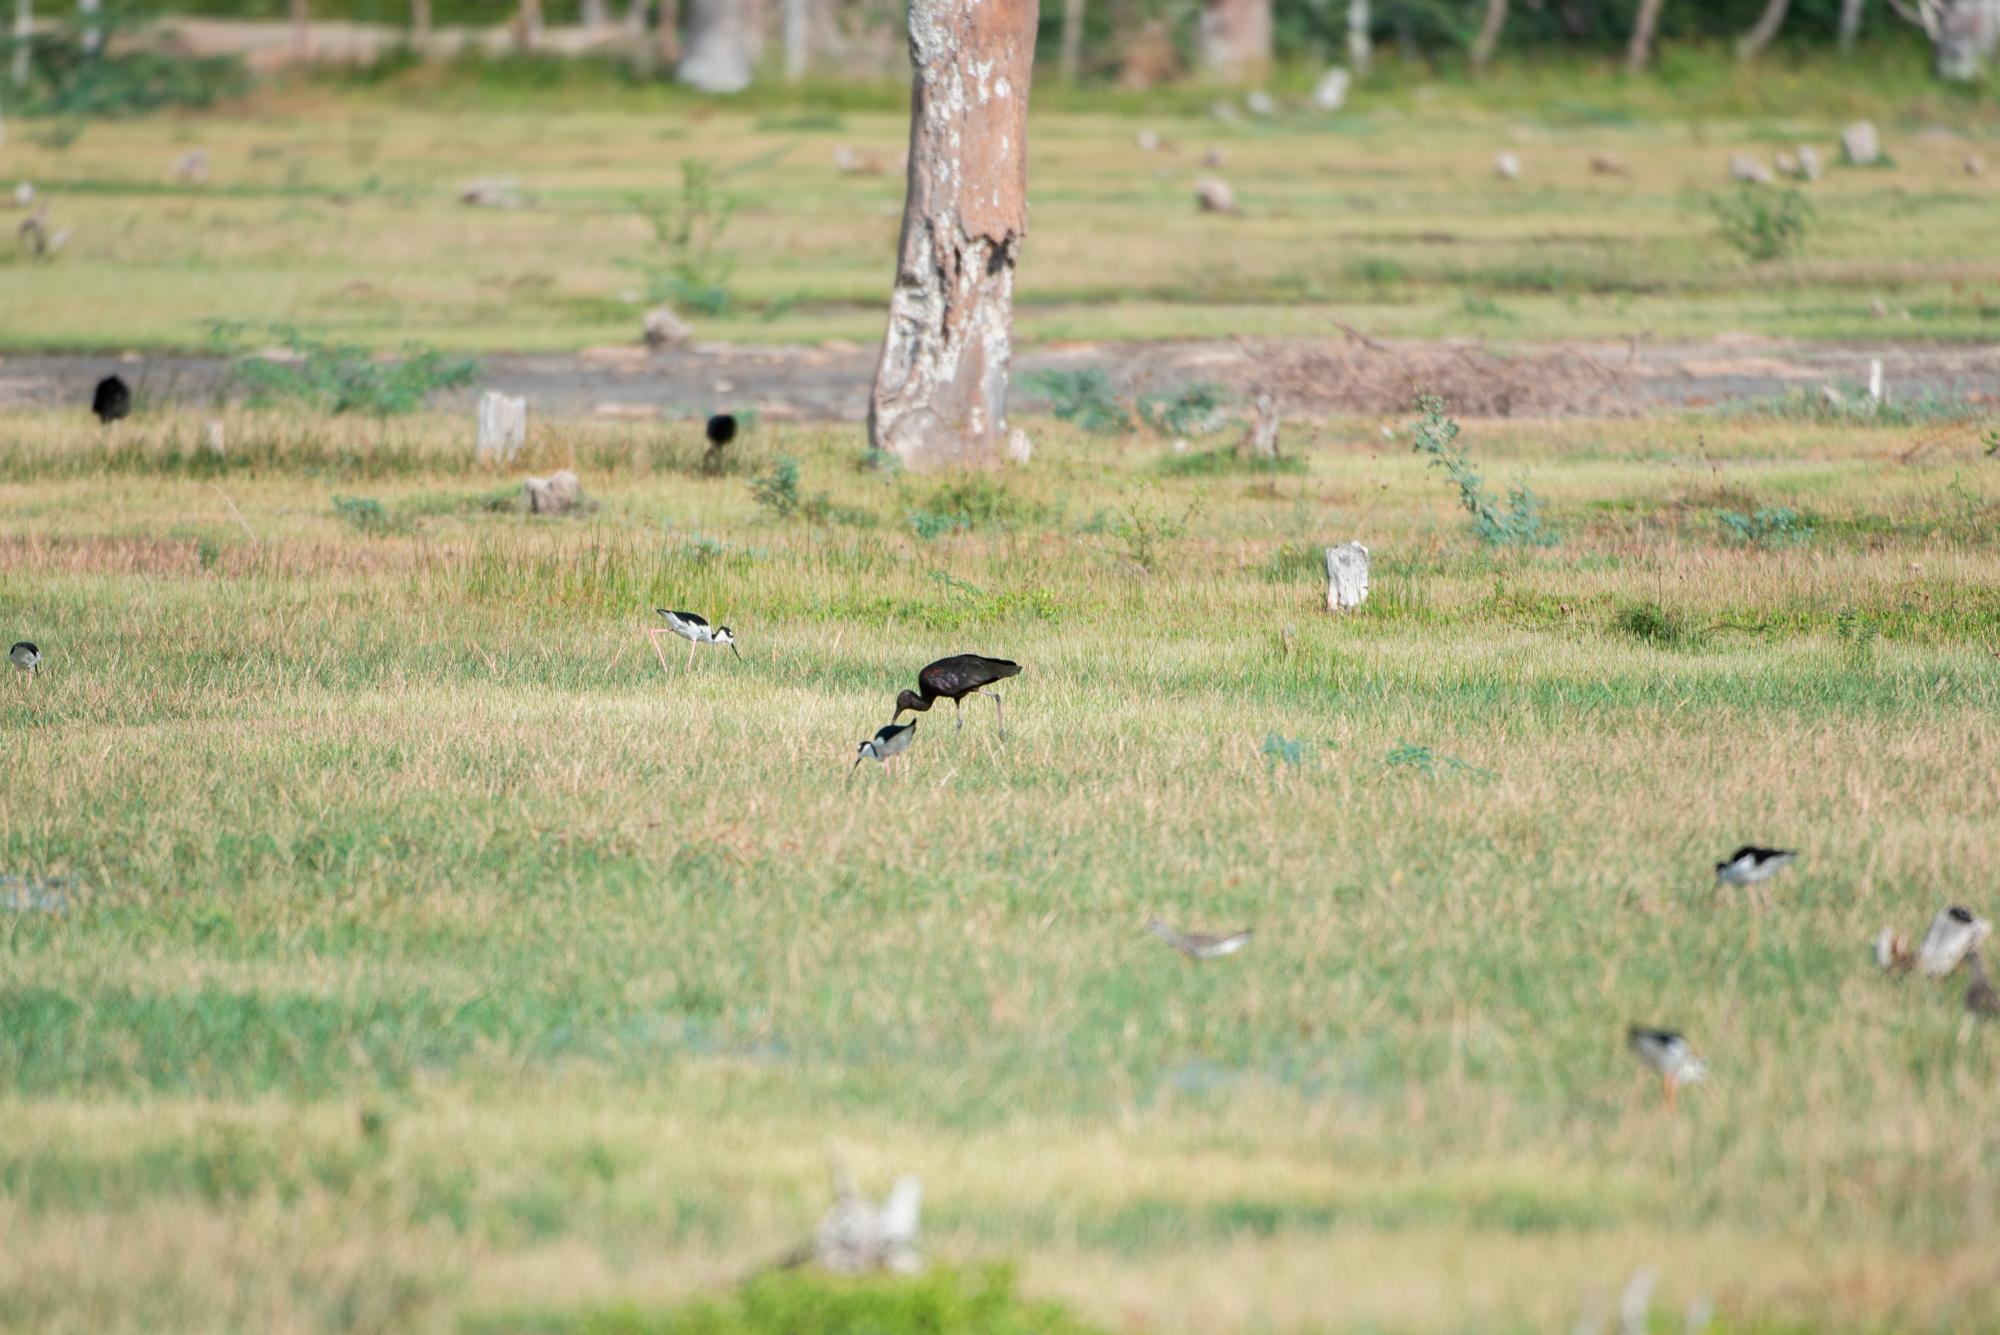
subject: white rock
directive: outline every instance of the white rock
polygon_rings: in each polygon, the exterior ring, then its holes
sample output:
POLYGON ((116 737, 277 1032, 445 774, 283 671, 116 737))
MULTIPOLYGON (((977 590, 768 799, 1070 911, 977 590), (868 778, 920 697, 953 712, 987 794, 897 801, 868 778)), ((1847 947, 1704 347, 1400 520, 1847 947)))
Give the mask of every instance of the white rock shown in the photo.
POLYGON ((693 330, 671 307, 663 305, 648 311, 643 319, 643 336, 648 347, 655 349, 684 344, 691 338, 693 330))
POLYGON ((185 153, 179 160, 176 166, 176 176, 180 181, 192 184, 205 184, 209 179, 209 158, 206 150, 198 148, 185 153))
POLYGON ((1817 182, 1821 177, 1823 166, 1820 156, 1816 149, 1809 145, 1803 145, 1798 148, 1796 155, 1798 166, 1797 174, 1800 179, 1809 183, 1817 182))
POLYGON ((1360 542, 1350 542, 1326 548, 1325 563, 1328 586, 1327 605, 1330 613, 1356 609, 1367 600, 1368 591, 1369 550, 1360 542))
POLYGON ((1870 121, 1858 121, 1848 126, 1842 133, 1842 146, 1847 162, 1859 166, 1873 165, 1880 160, 1881 154, 1879 135, 1870 121))
POLYGON ((1009 433, 1005 447, 1005 458, 1008 463, 1019 465, 1027 465, 1031 460, 1033 451, 1031 439, 1023 428, 1014 428, 1009 433))
POLYGON ((1196 181, 1194 189, 1200 211, 1227 214, 1235 214, 1238 208, 1232 192, 1226 182, 1214 177, 1204 177, 1196 181))
POLYGON ((1245 96, 1245 108, 1254 116, 1261 118, 1270 118, 1276 115, 1277 108, 1274 100, 1267 91, 1258 88, 1245 96))
POLYGON ((1781 151, 1774 157, 1773 168, 1778 175, 1793 177, 1801 176, 1801 169, 1798 157, 1793 153, 1786 151, 1781 151))
POLYGON ((1984 159, 1977 153, 1967 155, 1962 162, 1963 170, 1966 175, 1976 177, 1982 175, 1985 169, 1984 159))
POLYGON ((461 188, 458 198, 460 203, 472 207, 515 209, 522 206, 524 199, 514 178, 490 178, 469 182, 461 188))
POLYGON ((1328 70, 1316 84, 1312 97, 1314 107, 1320 111, 1333 112, 1342 110, 1352 82, 1351 72, 1343 67, 1335 67, 1328 70))
POLYGON ((19 181, 13 191, 13 201, 16 208, 27 208, 33 204, 35 197, 35 188, 29 181, 19 181))
POLYGON ((1747 155, 1738 153, 1732 156, 1730 163, 1730 174, 1732 179, 1740 183, 1766 185, 1771 184, 1775 178, 1770 170, 1747 155))
POLYGON ((1160 136, 1156 131, 1149 129, 1142 129, 1135 134, 1135 144, 1140 151, 1148 153, 1160 152, 1162 146, 1162 141, 1160 136))
POLYGON ((560 470, 545 479, 530 477, 525 479, 524 486, 530 512, 534 514, 557 515, 567 513, 581 503, 582 495, 579 481, 575 473, 569 470, 560 470))
POLYGON ((1520 179, 1522 168, 1519 158, 1513 152, 1504 150, 1495 156, 1493 167, 1496 175, 1505 181, 1516 181, 1520 179))

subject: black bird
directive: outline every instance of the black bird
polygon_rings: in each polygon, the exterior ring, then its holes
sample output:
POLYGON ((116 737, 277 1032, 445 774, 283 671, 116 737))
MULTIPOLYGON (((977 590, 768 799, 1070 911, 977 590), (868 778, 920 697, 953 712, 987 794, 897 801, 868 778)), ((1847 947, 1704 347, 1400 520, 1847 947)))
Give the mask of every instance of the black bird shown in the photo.
POLYGON ((738 425, 736 418, 730 414, 725 413, 711 416, 706 423, 706 437, 711 450, 718 450, 732 442, 737 433, 738 425))
POLYGON ((2000 1017, 2000 997, 1987 979, 1980 953, 1976 948, 1967 953, 1965 959, 1972 979, 1966 994, 1965 1003, 1967 1011, 1975 1016, 1990 1017, 2000 1017))
POLYGON ((1005 735, 1001 692, 996 687, 996 683, 1019 674, 1022 667, 1015 662, 972 654, 961 654, 934 661, 919 672, 919 691, 902 690, 897 697, 894 719, 906 711, 925 712, 940 698, 952 699, 957 713, 957 727, 962 730, 962 701, 967 696, 984 691, 994 699, 1002 740, 1005 735))
POLYGON ((904 753, 913 741, 917 720, 907 724, 890 723, 878 730, 874 737, 859 744, 857 751, 857 758, 850 770, 850 775, 865 759, 874 759, 883 764, 885 771, 889 760, 904 753))
POLYGON ((131 391, 124 381, 115 374, 100 380, 94 390, 91 410, 101 424, 108 425, 129 416, 131 411, 131 391))
POLYGON ((1797 851, 1746 845, 1739 848, 1725 860, 1715 865, 1715 874, 1718 881, 1730 884, 1746 886, 1758 885, 1768 880, 1793 863, 1798 857, 1797 851))
POLYGON ((25 674, 28 686, 32 686, 34 676, 42 661, 42 654, 33 642, 21 641, 12 645, 9 651, 9 659, 18 670, 25 674))

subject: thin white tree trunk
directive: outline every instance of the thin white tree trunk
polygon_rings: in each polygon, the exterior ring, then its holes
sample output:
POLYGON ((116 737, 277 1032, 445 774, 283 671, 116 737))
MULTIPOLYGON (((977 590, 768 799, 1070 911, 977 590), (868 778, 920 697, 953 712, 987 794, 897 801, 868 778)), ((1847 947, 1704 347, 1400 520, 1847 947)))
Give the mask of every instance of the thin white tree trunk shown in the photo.
POLYGON ((685 51, 675 75, 680 82, 709 93, 735 93, 747 88, 751 80, 750 33, 744 0, 690 0, 687 13, 688 25, 685 51))
POLYGON ((610 17, 607 0, 582 0, 579 13, 579 24, 587 30, 595 31, 610 25, 610 17))
POLYGON ((785 79, 795 84, 806 76, 810 60, 811 30, 811 13, 810 0, 783 0, 783 28, 785 63, 785 79))
POLYGON ((14 43, 11 62, 11 79, 15 86, 25 85, 30 73, 30 45, 33 28, 33 15, 32 0, 16 0, 12 32, 14 43))
POLYGON ((1372 21, 1370 0, 1349 0, 1347 11, 1347 48, 1350 68, 1357 77, 1367 74, 1372 66, 1372 21))
POLYGON ((1645 69, 1650 62, 1653 52, 1654 36, 1664 0, 1641 0, 1627 52, 1626 64, 1628 72, 1637 73, 1645 69))
POLYGON ((295 60, 304 61, 310 57, 311 49, 309 23, 308 0, 290 0, 289 10, 292 33, 293 56, 295 60))
POLYGON ((544 28, 544 18, 542 0, 521 0, 515 19, 515 35, 518 48, 525 53, 537 53, 541 47, 544 28))
POLYGON ((658 23, 655 36, 656 54, 662 68, 676 66, 681 57, 681 44, 679 38, 679 9, 678 0, 660 0, 659 6, 658 23))
POLYGON ((646 0, 630 0, 626 12, 624 23, 628 33, 637 36, 645 31, 647 16, 647 7, 646 0))
POLYGON ((78 12, 83 21, 82 38, 82 46, 85 53, 94 56, 100 51, 103 44, 103 35, 102 30, 95 21, 101 13, 103 0, 79 0, 78 12))
POLYGON ((1026 117, 1037 25, 1036 0, 910 0, 908 27, 913 79, 907 194, 887 331, 871 399, 869 425, 872 445, 910 466, 998 461, 1004 447, 1015 268, 1026 225, 1026 117))
POLYGON ((1788 12, 1790 0, 1768 0, 1765 8, 1754 25, 1737 43, 1736 55, 1739 60, 1752 59, 1763 51, 1775 37, 1782 27, 1788 12))
POLYGON ((1865 0, 1842 0, 1838 31, 1838 48, 1842 55, 1851 55, 1856 43, 1863 15, 1865 0))
POLYGON ((1059 59, 1059 75, 1065 82, 1075 83, 1080 76, 1081 58, 1086 0, 1064 0, 1059 59))
POLYGON ((1269 68, 1272 53, 1271 0, 1203 0, 1198 29, 1199 52, 1205 72, 1226 82, 1239 84, 1260 82, 1269 68))
POLYGON ((430 38, 432 30, 432 13, 431 0, 411 0, 411 33, 413 45, 422 44, 430 38))
POLYGON ((1507 17, 1508 0, 1488 0, 1486 11, 1480 28, 1470 48, 1469 57, 1471 66, 1476 70, 1484 70, 1490 63, 1497 50, 1498 43, 1507 17))

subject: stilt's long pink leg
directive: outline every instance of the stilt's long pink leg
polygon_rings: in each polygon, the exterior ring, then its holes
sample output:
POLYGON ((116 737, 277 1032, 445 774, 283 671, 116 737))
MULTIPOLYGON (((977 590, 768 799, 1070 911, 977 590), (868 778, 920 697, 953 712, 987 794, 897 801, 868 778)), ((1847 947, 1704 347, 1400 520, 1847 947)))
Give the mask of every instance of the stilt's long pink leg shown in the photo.
POLYGON ((664 674, 670 674, 670 669, 661 646, 659 637, 666 632, 663 628, 648 628, 646 633, 654 648, 659 662, 664 674))

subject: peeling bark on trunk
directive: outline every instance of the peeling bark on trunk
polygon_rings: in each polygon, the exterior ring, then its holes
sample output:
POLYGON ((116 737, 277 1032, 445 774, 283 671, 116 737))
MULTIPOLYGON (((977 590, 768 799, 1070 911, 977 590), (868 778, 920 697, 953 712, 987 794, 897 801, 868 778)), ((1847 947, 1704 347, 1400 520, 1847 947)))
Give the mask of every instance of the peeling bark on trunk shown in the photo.
POLYGON ((1372 64, 1372 21, 1369 0, 1349 0, 1347 11, 1347 31, 1346 42, 1350 68, 1357 78, 1368 74, 1372 64))
POLYGON ((1654 37, 1664 0, 1642 0, 1636 16, 1634 29, 1628 47, 1626 64, 1628 72, 1637 73, 1645 69, 1652 57, 1654 37))
POLYGON ((1270 66, 1272 50, 1271 0, 1203 0, 1198 32, 1201 61, 1206 72, 1228 83, 1249 83, 1261 81, 1270 66))
POLYGON ((750 28, 745 0, 689 0, 686 50, 675 75, 680 82, 710 93, 735 93, 747 88, 751 80, 750 28))
POLYGON ((1085 12, 1085 0, 1064 0, 1059 59, 1059 75, 1065 82, 1074 83, 1080 77, 1081 57, 1085 12))
POLYGON ((1469 55, 1470 65, 1476 70, 1484 70, 1490 63, 1497 50, 1498 43, 1507 17, 1508 0, 1488 0, 1486 11, 1480 28, 1470 48, 1469 55))
POLYGON ((1770 0, 1755 24, 1737 43, 1736 55, 1739 60, 1752 59, 1763 51, 1775 37, 1782 27, 1788 12, 1790 0, 1770 0))
POLYGON ((1011 347, 1011 310, 1016 260, 1026 226, 1026 116, 1037 24, 1036 0, 909 0, 909 38, 913 75, 907 193, 889 321, 870 405, 870 440, 875 447, 912 466, 982 463, 998 459, 1007 436, 1005 405, 1011 347))

